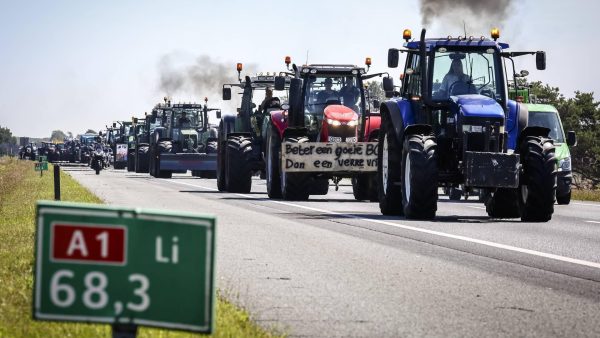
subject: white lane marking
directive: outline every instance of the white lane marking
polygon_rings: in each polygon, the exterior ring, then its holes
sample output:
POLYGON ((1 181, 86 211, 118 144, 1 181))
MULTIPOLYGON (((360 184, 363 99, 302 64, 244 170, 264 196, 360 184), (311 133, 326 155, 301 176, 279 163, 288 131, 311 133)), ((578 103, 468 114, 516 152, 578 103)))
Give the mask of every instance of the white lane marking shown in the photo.
POLYGON ((600 221, 593 221, 589 220, 584 222, 591 223, 600 224, 600 221))
POLYGON ((571 202, 570 204, 578 205, 589 206, 600 207, 600 204, 583 203, 577 202, 571 202))
MULTIPOLYGON (((410 226, 398 223, 394 223, 387 221, 367 218, 340 213, 333 211, 301 205, 293 203, 274 200, 266 200, 266 201, 279 204, 304 209, 312 211, 334 215, 358 220, 366 222, 381 224, 412 231, 458 240, 511 251, 550 259, 589 267, 593 268, 600 269, 600 263, 582 260, 553 254, 527 249, 517 247, 478 239, 431 230, 410 226)), ((218 191, 218 189, 195 185, 189 183, 173 181, 166 181, 209 190, 218 191)), ((254 196, 234 193, 238 196, 246 198, 257 198, 254 196)))
POLYGON ((467 206, 467 207, 475 209, 483 210, 487 210, 486 209, 485 207, 475 206, 467 206))

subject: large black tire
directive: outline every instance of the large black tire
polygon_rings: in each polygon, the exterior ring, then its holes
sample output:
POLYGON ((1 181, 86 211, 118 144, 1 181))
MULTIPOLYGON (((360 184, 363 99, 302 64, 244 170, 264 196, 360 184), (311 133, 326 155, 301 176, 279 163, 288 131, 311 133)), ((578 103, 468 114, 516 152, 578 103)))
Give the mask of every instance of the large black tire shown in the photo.
POLYGON ((129 151, 128 149, 127 164, 127 171, 130 172, 135 171, 135 152, 129 151))
POLYGON ((211 141, 207 142, 206 149, 206 153, 208 154, 217 153, 218 149, 218 143, 215 139, 215 141, 211 141))
POLYGON ((557 203, 560 205, 566 205, 570 204, 571 196, 571 192, 570 190, 567 194, 559 196, 558 194, 557 197, 557 203))
POLYGON ((217 170, 216 174, 217 178, 217 187, 219 191, 226 191, 226 166, 227 162, 226 157, 226 142, 219 145, 217 155, 217 170))
POLYGON ((149 171, 149 146, 147 145, 142 145, 138 147, 136 156, 135 161, 135 172, 138 173, 148 173, 149 171))
POLYGON ((501 219, 508 218, 517 218, 521 217, 521 213, 518 194, 518 189, 514 188, 498 188, 495 192, 491 193, 486 190, 481 190, 480 195, 486 207, 486 211, 489 217, 501 219))
POLYGON ((546 222, 551 219, 554 209, 554 203, 556 199, 557 176, 557 166, 555 156, 555 147, 552 139, 534 136, 527 136, 522 142, 520 146, 521 162, 524 168, 524 171, 520 181, 520 190, 519 199, 521 206, 521 220, 529 222, 546 222))
POLYGON ((449 190, 449 199, 455 201, 460 201, 463 192, 462 189, 453 187, 452 186, 449 190))
POLYGON ((438 174, 436 154, 437 146, 434 136, 430 135, 412 134, 405 137, 402 160, 402 197, 405 217, 413 219, 433 219, 437 210, 438 188, 438 174))
MULTIPOLYGON (((294 173, 285 173, 280 166, 281 190, 282 198, 286 200, 294 200, 299 201, 304 200, 308 200, 311 189, 311 183, 315 181, 310 176, 310 174, 293 172, 294 173)), ((308 137, 301 136, 303 137, 289 137, 285 139, 285 142, 294 143, 302 143, 309 142, 308 137)), ((282 167, 284 163, 280 163, 282 167)))
MULTIPOLYGON (((193 171, 192 172, 192 176, 196 176, 202 178, 212 179, 217 178, 217 171, 215 170, 195 170, 193 171)), ((208 154, 213 154, 217 153, 218 149, 218 143, 215 139, 215 141, 209 141, 204 149, 207 155, 208 154)))
POLYGON ((366 174, 358 174, 353 176, 351 180, 352 184, 352 189, 355 200, 365 200, 369 199, 369 186, 370 188, 369 176, 366 174))
POLYGON ((378 161, 377 180, 379 205, 381 213, 385 215, 403 215, 401 177, 401 150, 396 137, 392 123, 386 119, 382 123, 379 136, 378 147, 378 161))
POLYGON ((250 137, 240 136, 232 136, 227 139, 226 154, 225 179, 226 183, 226 189, 228 192, 239 193, 249 193, 251 189, 252 177, 252 171, 250 166, 253 149, 253 145, 250 137))
POLYGON ((280 171, 281 139, 277 131, 274 126, 272 126, 267 130, 266 147, 266 156, 265 154, 266 163, 265 167, 266 173, 266 177, 267 193, 270 199, 278 199, 282 197, 281 182, 280 171))
POLYGON ((171 153, 173 148, 172 143, 169 139, 164 141, 160 141, 158 144, 158 149, 159 157, 155 159, 155 168, 154 168, 156 176, 154 177, 161 178, 171 178, 172 176, 172 171, 166 170, 159 170, 160 156, 160 154, 167 153, 171 153))

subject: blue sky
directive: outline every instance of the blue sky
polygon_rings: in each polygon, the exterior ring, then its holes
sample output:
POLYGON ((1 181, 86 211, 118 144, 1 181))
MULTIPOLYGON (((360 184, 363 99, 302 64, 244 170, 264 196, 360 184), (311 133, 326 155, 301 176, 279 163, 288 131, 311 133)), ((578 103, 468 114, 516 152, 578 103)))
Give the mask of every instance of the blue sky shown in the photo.
MULTIPOLYGON (((0 125, 7 126, 18 136, 48 136, 54 128, 79 134, 89 128, 97 130, 115 120, 129 119, 132 115, 141 116, 165 95, 159 88, 159 61, 169 55, 175 66, 184 67, 202 55, 210 56, 211 62, 231 65, 231 77, 235 76, 235 62, 254 64, 259 71, 278 71, 283 69, 283 57, 289 55, 300 64, 304 62, 308 51, 310 63, 362 63, 367 55, 373 58, 372 71, 386 71, 387 48, 402 46, 401 31, 411 27, 415 38, 422 27, 418 1, 353 1, 142 1, 7 1, 1 4, 0 25, 0 125)), ((543 81, 559 87, 568 96, 573 96, 573 90, 600 92, 594 60, 598 42, 595 16, 600 10, 600 1, 568 1, 517 0, 508 18, 502 23, 485 22, 485 18, 473 19, 473 15, 434 21, 427 35, 460 35, 463 19, 474 35, 488 35, 491 27, 500 26, 503 40, 511 44, 511 49, 544 50, 549 54, 547 71, 536 71, 533 57, 519 63, 518 67, 530 70, 530 79, 543 81), (586 50, 579 55, 573 52, 577 48, 586 50)), ((207 95, 213 106, 221 106, 220 87, 198 91, 186 89, 171 94, 175 101, 199 101, 207 95)), ((400 69, 389 71, 397 79, 400 69)))

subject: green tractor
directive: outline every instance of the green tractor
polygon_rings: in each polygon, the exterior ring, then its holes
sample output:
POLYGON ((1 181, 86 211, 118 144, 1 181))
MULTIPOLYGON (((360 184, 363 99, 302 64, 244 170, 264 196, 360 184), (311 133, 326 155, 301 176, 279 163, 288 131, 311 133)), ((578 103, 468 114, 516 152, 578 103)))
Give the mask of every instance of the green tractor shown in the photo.
POLYGON ((159 178, 170 178, 173 172, 180 173, 185 173, 190 169, 193 176, 206 177, 216 177, 216 137, 214 130, 211 134, 211 128, 208 122, 208 111, 217 111, 216 116, 220 119, 220 110, 215 108, 208 108, 205 101, 205 105, 193 103, 181 103, 173 104, 165 97, 165 103, 157 105, 153 110, 153 117, 159 121, 150 135, 150 156, 149 171, 152 176, 159 178))
POLYGON ((132 119, 132 124, 128 131, 127 142, 127 172, 135 172, 136 170, 137 141, 137 136, 143 126, 146 120, 134 117, 132 119))

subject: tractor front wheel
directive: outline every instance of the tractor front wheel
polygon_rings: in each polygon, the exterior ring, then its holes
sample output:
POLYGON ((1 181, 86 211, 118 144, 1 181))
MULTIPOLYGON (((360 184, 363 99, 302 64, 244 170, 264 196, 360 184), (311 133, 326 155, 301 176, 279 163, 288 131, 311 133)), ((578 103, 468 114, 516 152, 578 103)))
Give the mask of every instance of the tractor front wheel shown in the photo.
POLYGON ((269 198, 281 198, 282 196, 280 170, 280 163, 281 141, 277 131, 273 125, 267 130, 266 159, 266 179, 267 191, 269 198))
POLYGON ((531 222, 546 222, 551 219, 554 209, 554 203, 556 199, 557 173, 555 154, 555 147, 552 139, 535 136, 527 136, 520 145, 521 163, 523 164, 524 170, 519 188, 519 199, 521 207, 521 220, 531 222))
POLYGON ((402 193, 404 213, 407 218, 416 219, 434 219, 437 208, 438 190, 437 178, 438 174, 436 155, 437 144, 433 136, 429 135, 413 134, 406 137, 404 142, 402 166, 402 193))
MULTIPOLYGON (((294 172, 289 173, 282 170, 280 170, 281 188, 281 193, 284 200, 308 200, 310 194, 312 178, 308 175, 310 174, 294 172)), ((285 139, 286 142, 293 143, 304 143, 309 141, 308 137, 303 136, 301 137, 290 137, 285 139)))
POLYGON ((380 210, 383 215, 403 215, 401 178, 401 151, 392 125, 390 121, 384 121, 380 130, 380 134, 378 144, 378 166, 377 173, 378 197, 380 210))

